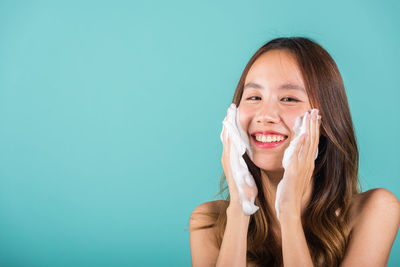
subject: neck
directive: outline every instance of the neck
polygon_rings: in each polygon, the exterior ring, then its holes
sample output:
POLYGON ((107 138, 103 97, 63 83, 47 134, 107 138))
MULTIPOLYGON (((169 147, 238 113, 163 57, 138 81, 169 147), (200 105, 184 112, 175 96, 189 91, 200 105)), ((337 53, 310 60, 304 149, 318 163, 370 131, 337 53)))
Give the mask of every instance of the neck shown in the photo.
POLYGON ((276 218, 275 206, 276 192, 276 190, 278 185, 282 178, 283 178, 284 170, 269 171, 261 169, 262 188, 265 199, 265 201, 273 212, 276 218))
POLYGON ((277 218, 277 215, 275 209, 276 190, 279 183, 283 177, 284 171, 285 170, 267 171, 260 168, 261 174, 262 186, 262 190, 264 195, 265 201, 272 213, 272 220, 269 227, 274 234, 275 238, 276 238, 278 243, 281 244, 281 230, 280 223, 277 218))
MULTIPOLYGON (((261 173, 262 184, 265 201, 268 205, 275 216, 275 219, 277 219, 275 208, 276 191, 279 183, 283 177, 284 173, 284 169, 280 170, 270 171, 260 169, 261 173)), ((313 185, 313 180, 312 178, 309 185, 304 193, 301 206, 302 214, 311 197, 313 185)))

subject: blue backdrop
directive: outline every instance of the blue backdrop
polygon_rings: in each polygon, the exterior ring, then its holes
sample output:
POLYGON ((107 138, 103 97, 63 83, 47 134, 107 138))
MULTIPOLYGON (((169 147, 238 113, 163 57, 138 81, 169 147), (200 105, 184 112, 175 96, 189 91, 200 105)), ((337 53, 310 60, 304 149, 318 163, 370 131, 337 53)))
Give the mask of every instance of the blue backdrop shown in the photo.
MULTIPOLYGON (((222 167, 220 163, 222 148, 219 137, 226 111, 242 71, 252 54, 265 42, 280 36, 303 36, 312 38, 325 47, 337 63, 344 80, 360 151, 360 176, 364 191, 381 186, 400 196, 399 150, 400 80, 398 64, 400 57, 399 13, 400 2, 394 0, 382 1, 211 1, 36 1, 3 1, 0 7, 0 266, 191 266, 189 232, 185 231, 191 213, 198 204, 211 200, 217 192, 222 167)), ((400 266, 400 242, 398 236, 390 254, 389 266, 400 266)))

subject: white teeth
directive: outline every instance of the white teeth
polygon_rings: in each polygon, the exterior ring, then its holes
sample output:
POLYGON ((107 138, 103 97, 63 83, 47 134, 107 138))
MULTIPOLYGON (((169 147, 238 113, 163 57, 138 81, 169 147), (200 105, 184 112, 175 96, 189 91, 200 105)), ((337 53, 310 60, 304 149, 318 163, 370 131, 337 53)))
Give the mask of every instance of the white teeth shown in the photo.
POLYGON ((267 135, 269 136, 261 135, 256 135, 256 137, 255 137, 257 141, 265 143, 278 142, 283 140, 287 138, 286 137, 273 135, 267 135))

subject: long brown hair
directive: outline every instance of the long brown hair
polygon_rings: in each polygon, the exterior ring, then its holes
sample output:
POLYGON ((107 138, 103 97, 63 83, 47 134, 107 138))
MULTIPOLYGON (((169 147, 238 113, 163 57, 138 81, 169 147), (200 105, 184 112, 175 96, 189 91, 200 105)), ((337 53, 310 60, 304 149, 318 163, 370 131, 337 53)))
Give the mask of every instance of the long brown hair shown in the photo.
MULTIPOLYGON (((319 266, 338 266, 344 256, 348 241, 345 230, 349 225, 349 209, 353 195, 361 193, 361 186, 358 181, 358 165, 359 155, 353 125, 342 78, 336 64, 328 52, 313 40, 303 37, 292 37, 288 38, 277 38, 268 42, 256 51, 247 64, 241 76, 235 91, 232 102, 239 106, 246 76, 250 68, 259 56, 268 51, 275 49, 283 50, 292 54, 296 60, 302 75, 311 106, 318 109, 322 118, 318 157, 315 162, 315 168, 313 174, 314 184, 311 198, 302 217, 303 226, 307 242, 314 265, 319 266)), ((269 228, 270 223, 273 219, 271 208, 265 201, 262 189, 259 193, 254 203, 261 208, 250 218, 247 240, 247 261, 263 266, 283 266, 282 247, 276 242, 277 238, 269 228)), ((229 204, 229 192, 226 201, 218 213, 208 213, 214 220, 213 224, 202 226, 192 230, 214 227, 218 248, 221 245, 226 224, 226 209, 229 204)), ((254 178, 258 188, 262 188, 261 170, 249 159, 247 154, 242 155, 254 178)), ((220 192, 216 195, 221 195, 228 187, 223 185, 227 178, 222 173, 220 184, 220 192)))

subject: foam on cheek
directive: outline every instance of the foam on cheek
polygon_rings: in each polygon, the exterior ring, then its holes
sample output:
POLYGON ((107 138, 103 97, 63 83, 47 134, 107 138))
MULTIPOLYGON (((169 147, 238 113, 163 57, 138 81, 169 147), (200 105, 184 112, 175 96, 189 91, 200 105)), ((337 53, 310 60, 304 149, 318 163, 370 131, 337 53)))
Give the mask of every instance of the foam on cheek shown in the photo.
POLYGON ((237 187, 240 201, 244 214, 248 215, 254 214, 259 208, 258 206, 254 205, 255 197, 248 199, 246 197, 245 191, 243 187, 245 182, 251 187, 256 186, 254 179, 248 169, 247 165, 242 156, 248 150, 249 158, 253 158, 252 150, 250 146, 250 142, 248 136, 241 126, 239 115, 239 108, 236 108, 235 104, 232 104, 228 109, 227 119, 223 123, 223 128, 224 136, 220 134, 221 141, 225 140, 226 142, 228 135, 230 139, 230 162, 233 179, 237 187))
POLYGON ((249 138, 247 134, 243 129, 240 122, 240 111, 238 106, 237 110, 236 119, 237 130, 238 129, 241 140, 245 145, 245 146, 248 151, 248 155, 251 160, 253 160, 253 152, 251 147, 249 138))
MULTIPOLYGON (((285 170, 287 169, 291 160, 291 159, 294 155, 294 151, 297 145, 300 140, 300 138, 306 131, 307 133, 306 124, 306 116, 308 112, 307 112, 302 116, 300 116, 296 118, 295 124, 293 128, 294 132, 294 137, 287 148, 286 149, 283 156, 282 165, 285 170)), ((277 187, 275 203, 275 210, 277 215, 278 221, 279 219, 279 200, 281 196, 281 189, 282 179, 279 183, 277 187)), ((303 147, 301 147, 298 155, 298 159, 299 158, 302 152, 303 147)), ((314 128, 312 124, 312 121, 310 119, 310 128, 314 128)), ((318 146, 317 149, 316 154, 314 160, 317 158, 318 154, 318 146)), ((310 114, 312 111, 311 109, 310 114)), ((318 117, 320 118, 319 114, 318 117)))
MULTIPOLYGON (((289 163, 291 158, 292 158, 294 151, 297 145, 300 140, 301 135, 302 135, 307 132, 306 125, 306 116, 308 112, 307 112, 302 116, 300 116, 296 118, 295 124, 293 128, 295 134, 287 149, 285 150, 284 155, 282 162, 283 169, 287 169, 289 163)), ((318 146, 317 149, 316 154, 314 159, 316 159, 318 155, 318 146)), ((310 127, 313 128, 312 121, 310 121, 310 127)), ((302 148, 301 147, 299 155, 301 154, 302 150, 302 148)), ((318 117, 320 117, 319 114, 318 117)))

